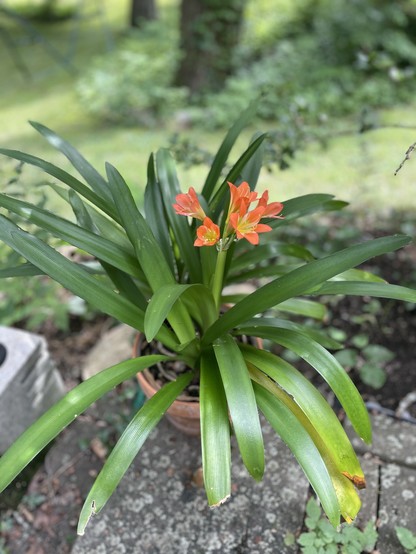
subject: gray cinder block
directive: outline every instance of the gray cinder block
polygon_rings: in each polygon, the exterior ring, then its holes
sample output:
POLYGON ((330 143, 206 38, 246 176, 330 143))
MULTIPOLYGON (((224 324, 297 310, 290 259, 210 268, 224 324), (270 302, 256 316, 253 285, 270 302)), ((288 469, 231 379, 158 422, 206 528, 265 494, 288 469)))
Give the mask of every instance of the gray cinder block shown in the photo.
POLYGON ((62 380, 48 352, 46 341, 38 335, 20 330, 7 327, 0 326, 0 454, 4 452, 17 437, 43 413, 65 394, 65 388, 62 380))

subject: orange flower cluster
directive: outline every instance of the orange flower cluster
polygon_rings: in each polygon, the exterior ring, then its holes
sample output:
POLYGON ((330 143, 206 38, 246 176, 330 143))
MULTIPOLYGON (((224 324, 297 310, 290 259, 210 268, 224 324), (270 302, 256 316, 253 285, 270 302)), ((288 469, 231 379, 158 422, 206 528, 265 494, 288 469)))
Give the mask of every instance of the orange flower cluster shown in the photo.
POLYGON ((273 230, 270 226, 259 222, 264 218, 283 218, 279 215, 283 208, 283 204, 279 202, 268 202, 269 196, 266 190, 259 198, 257 192, 251 191, 247 182, 243 182, 238 187, 228 181, 230 189, 230 202, 224 229, 224 234, 221 240, 219 226, 208 217, 201 206, 195 191, 191 186, 187 194, 180 194, 176 196, 176 202, 173 206, 177 214, 192 217, 203 222, 197 229, 197 238, 194 243, 195 246, 212 246, 220 243, 224 245, 234 239, 240 240, 244 238, 254 245, 260 243, 258 234, 273 230), (256 207, 250 210, 252 203, 256 203, 256 207))

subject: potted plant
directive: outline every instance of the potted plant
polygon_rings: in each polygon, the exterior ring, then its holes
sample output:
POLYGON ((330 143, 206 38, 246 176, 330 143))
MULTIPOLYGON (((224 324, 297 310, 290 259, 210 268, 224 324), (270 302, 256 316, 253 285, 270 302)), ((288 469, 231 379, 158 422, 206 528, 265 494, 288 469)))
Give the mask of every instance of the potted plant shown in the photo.
POLYGON ((172 157, 167 149, 159 151, 149 159, 143 212, 139 210, 126 183, 116 169, 108 163, 106 180, 71 146, 48 128, 33 122, 34 128, 67 157, 85 182, 49 162, 21 152, 1 149, 1 153, 40 168, 60 181, 66 189, 52 185, 72 208, 76 222, 1 193, 0 206, 59 239, 91 254, 97 265, 87 266, 67 259, 54 247, 21 229, 4 215, 0 215, 0 238, 28 262, 2 271, 1 276, 46 274, 97 308, 136 329, 145 336, 150 348, 156 339, 165 352, 152 351, 104 370, 75 388, 23 433, 0 459, 0 490, 4 489, 24 466, 81 412, 116 385, 155 364, 174 364, 181 370, 176 379, 162 387, 134 416, 101 470, 85 502, 79 520, 78 533, 83 534, 90 516, 102 509, 153 428, 174 401, 191 382, 199 386, 201 442, 204 480, 209 506, 220 506, 230 495, 230 433, 234 432, 244 465, 255 480, 261 480, 264 469, 264 452, 259 409, 295 454, 333 526, 343 519, 351 523, 361 508, 357 489, 365 487, 365 479, 356 455, 335 413, 317 389, 292 365, 268 349, 262 349, 242 337, 258 337, 297 353, 320 373, 335 393, 358 435, 368 443, 371 439, 371 427, 366 407, 354 384, 329 350, 341 347, 323 332, 285 317, 281 313, 313 313, 321 303, 310 298, 325 295, 371 295, 415 302, 416 291, 388 284, 378 277, 354 268, 368 259, 402 247, 411 242, 408 236, 391 236, 360 243, 316 260, 305 246, 279 242, 279 231, 282 225, 296 225, 296 219, 310 213, 339 209, 346 205, 325 194, 310 194, 281 203, 269 200, 268 192, 257 193, 254 189, 260 172, 265 134, 257 134, 235 164, 225 172, 228 156, 239 134, 251 119, 256 107, 250 106, 225 136, 199 194, 192 187, 186 193, 179 186, 172 157), (246 282, 255 283, 255 290, 225 295, 224 286, 246 282))

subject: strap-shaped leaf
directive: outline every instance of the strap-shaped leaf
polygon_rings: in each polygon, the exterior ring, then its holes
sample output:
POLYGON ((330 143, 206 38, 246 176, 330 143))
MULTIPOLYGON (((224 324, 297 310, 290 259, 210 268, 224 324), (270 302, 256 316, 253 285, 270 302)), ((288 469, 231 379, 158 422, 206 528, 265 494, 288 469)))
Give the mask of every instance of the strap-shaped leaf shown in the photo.
POLYGON ((131 248, 131 244, 124 230, 112 219, 110 219, 88 203, 84 203, 85 209, 89 214, 95 226, 99 231, 102 236, 120 245, 122 248, 127 249, 131 248))
POLYGON ((208 351, 203 354, 201 360, 200 387, 201 433, 202 461, 204 481, 209 506, 218 506, 227 500, 231 493, 231 463, 230 430, 227 403, 221 378, 215 358, 212 352, 208 351))
POLYGON ((326 306, 320 303, 312 301, 307 299, 301 298, 292 298, 279 303, 277 307, 279 311, 281 311, 297 315, 299 315, 323 321, 327 315, 327 310, 326 306))
POLYGON ((159 244, 170 267, 174 274, 174 259, 173 250, 171 242, 166 211, 165 211, 159 183, 157 180, 155 170, 155 161, 153 153, 149 159, 147 169, 147 183, 144 195, 144 207, 147 221, 156 239, 159 244))
POLYGON ((333 195, 318 193, 320 194, 310 194, 304 195, 287 200, 284 203, 284 208, 282 214, 285 219, 275 219, 269 222, 269 224, 272 228, 276 228, 285 225, 298 218, 318 212, 322 211, 326 211, 326 207, 332 203, 333 195))
POLYGON ((252 335, 269 339, 291 350, 308 362, 325 380, 330 386, 339 400, 358 435, 367 443, 371 443, 371 424, 367 410, 360 394, 348 375, 333 355, 320 345, 310 338, 295 331, 287 329, 278 329, 256 327, 245 330, 252 335))
POLYGON ((28 122, 55 148, 64 154, 78 172, 98 195, 108 202, 112 200, 108 185, 104 178, 99 173, 74 147, 53 131, 41 124, 33 121, 28 122))
POLYGON ((255 190, 258 180, 263 165, 264 149, 265 151, 264 142, 264 138, 263 133, 257 131, 251 139, 251 143, 254 143, 258 138, 263 137, 260 146, 256 149, 254 153, 250 158, 245 164, 241 171, 241 180, 247 182, 250 186, 251 190, 255 190))
POLYGON ((360 281, 382 283, 386 283, 386 280, 379 276, 367 271, 356 269, 350 269, 346 271, 333 277, 330 281, 360 281))
POLYGON ((0 148, 0 154, 22 161, 33 166, 38 167, 48 174, 56 178, 77 192, 117 221, 119 221, 117 213, 114 209, 112 202, 107 201, 69 173, 54 165, 38 157, 15 150, 0 148))
POLYGON ((129 188, 116 168, 107 163, 106 165, 108 177, 114 202, 124 227, 131 242, 142 269, 145 274, 149 284, 153 290, 157 290, 161 286, 174 283, 174 279, 170 268, 161 251, 159 246, 146 221, 138 209, 129 188))
POLYGON ((264 133, 254 140, 240 157, 230 170, 221 186, 219 187, 210 203, 210 206, 213 211, 214 219, 217 219, 222 209, 222 202, 225 197, 229 197, 229 189, 228 182, 234 183, 241 178, 244 169, 260 147, 268 134, 264 133))
POLYGON ((261 428, 253 389, 246 364, 240 350, 231 336, 225 335, 215 341, 213 345, 225 392, 232 422, 242 459, 249 472, 255 479, 260 480, 264 472, 264 448, 261 428))
POLYGON ((329 474, 338 499, 341 514, 347 522, 351 522, 355 517, 360 509, 361 503, 360 499, 354 486, 339 470, 335 464, 325 443, 312 425, 309 420, 289 395, 285 394, 280 388, 261 372, 256 369, 250 367, 250 374, 254 380, 284 403, 296 416, 310 436, 317 447, 321 455, 329 474))
POLYGON ((169 150, 165 149, 160 149, 156 154, 156 172, 167 217, 180 253, 181 261, 185 264, 186 270, 189 274, 193 282, 202 282, 202 274, 200 261, 197 250, 193 245, 195 238, 195 231, 189 224, 187 218, 176 214, 173 208, 175 201, 176 195, 181 192, 176 172, 174 160, 169 150))
POLYGON ((31 460, 54 438, 69 424, 88 407, 106 393, 124 381, 132 377, 138 372, 155 364, 170 359, 166 356, 152 355, 126 361, 106 369, 97 374, 79 385, 72 390, 46 412, 21 435, 0 458, 0 492, 6 488, 10 483, 31 460))
POLYGON ((308 326, 293 322, 289 320, 271 317, 259 317, 248 321, 240 326, 238 326, 235 334, 241 334, 248 335, 251 329, 251 333, 254 326, 256 326, 289 329, 305 335, 323 346, 332 350, 337 350, 343 348, 343 345, 329 336, 324 331, 308 326))
POLYGON ((302 468, 318 497, 332 525, 338 526, 340 522, 340 508, 335 490, 327 468, 318 449, 302 424, 291 410, 282 402, 258 384, 254 384, 256 399, 260 409, 275 431, 289 447, 302 468))
POLYGON ((141 272, 133 253, 122 249, 120 246, 81 227, 61 217, 57 216, 46 210, 37 207, 29 203, 15 199, 0 193, 0 205, 12 212, 26 219, 26 220, 51 233, 55 236, 75 246, 84 250, 94 256, 132 275, 140 277, 141 272))
POLYGON ((306 416, 323 441, 339 472, 345 471, 353 475, 363 475, 359 462, 352 446, 337 416, 321 394, 300 372, 287 362, 269 352, 259 350, 249 345, 242 345, 242 351, 245 359, 266 374, 290 395, 306 416))
POLYGON ((284 275, 297 268, 300 267, 300 263, 291 264, 285 263, 287 264, 274 264, 256 267, 246 271, 241 271, 240 273, 236 273, 228 278, 227 275, 227 283, 241 282, 245 282, 253 279, 257 280, 264 277, 273 277, 280 276, 284 275))
POLYGON ((123 250, 132 251, 132 246, 124 231, 114 220, 109 218, 95 208, 91 204, 84 202, 78 194, 73 190, 65 191, 66 195, 65 200, 70 203, 78 222, 80 226, 104 237, 119 245, 123 250))
MULTIPOLYGON (((147 309, 147 301, 141 290, 139 290, 132 278, 127 273, 100 259, 99 261, 104 270, 116 287, 119 292, 134 304, 144 311, 147 309)), ((70 191, 69 196, 69 201, 80 226, 97 235, 101 234, 81 199, 74 191, 70 191)))
POLYGON ((220 178, 227 161, 230 153, 236 141, 244 128, 248 125, 255 115, 258 104, 258 100, 254 100, 248 107, 239 117, 227 133, 214 159, 202 190, 202 194, 207 201, 209 202, 220 178))
POLYGON ((230 274, 238 273, 243 270, 251 266, 253 266, 271 258, 277 257, 279 253, 279 249, 280 245, 275 242, 267 242, 259 245, 254 248, 247 248, 242 252, 240 254, 239 250, 245 247, 244 241, 239 241, 236 246, 236 253, 233 259, 232 267, 230 270, 230 274))
MULTIPOLYGON (((150 286, 154 292, 164 285, 175 284, 175 280, 168 264, 149 226, 137 207, 129 188, 120 174, 112 165, 106 164, 108 177, 115 204, 143 271, 150 286)), ((184 344, 194 339, 195 334, 193 323, 187 311, 180 301, 170 313, 169 321, 181 344, 184 344)))
POLYGON ((377 283, 346 281, 338 282, 329 282, 325 283, 317 290, 316 290, 311 294, 318 295, 335 295, 339 294, 346 295, 369 296, 393 299, 412 303, 416 302, 416 290, 401 286, 384 283, 377 283))
POLYGON ((203 314, 206 316, 205 326, 209 325, 209 321, 215 320, 217 315, 216 311, 215 302, 211 292, 205 285, 196 284, 185 285, 176 284, 172 285, 167 285, 162 287, 155 292, 150 301, 146 310, 144 323, 147 342, 150 341, 155 337, 177 300, 184 294, 194 293, 193 300, 198 302, 203 314))
MULTIPOLYGON (((0 216, 0 238, 13 249, 46 274, 76 295, 84 299, 93 306, 138 330, 144 331, 144 312, 126 299, 117 294, 103 282, 89 274, 85 269, 73 263, 37 238, 21 230, 4 216, 0 216)), ((157 336, 170 348, 175 349, 176 341, 172 333, 166 328, 162 328, 157 336)))
POLYGON ((82 535, 92 514, 99 513, 118 485, 125 473, 149 435, 172 403, 193 378, 193 371, 180 376, 174 381, 166 385, 151 398, 146 403, 137 413, 124 431, 111 453, 94 483, 83 506, 80 516, 77 533, 82 535))
POLYGON ((209 328, 202 339, 202 344, 206 345, 236 326, 252 317, 269 309, 288 299, 302 294, 332 277, 373 257, 402 247, 409 243, 411 239, 405 235, 380 238, 353 246, 321 259, 313 261, 286 274, 262 287, 242 300, 228 311, 215 323, 209 328))
POLYGON ((15 267, 5 268, 0 269, 0 278, 17 277, 24 277, 42 275, 45 273, 41 271, 31 263, 25 263, 15 267))

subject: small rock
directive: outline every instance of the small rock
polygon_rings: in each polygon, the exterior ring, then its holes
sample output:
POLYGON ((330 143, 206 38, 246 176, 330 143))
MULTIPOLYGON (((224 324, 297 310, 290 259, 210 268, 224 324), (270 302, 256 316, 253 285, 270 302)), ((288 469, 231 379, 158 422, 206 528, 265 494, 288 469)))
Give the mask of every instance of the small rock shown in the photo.
POLYGON ((105 333, 97 343, 90 351, 87 356, 82 371, 82 379, 85 380, 99 373, 100 371, 130 358, 132 351, 132 342, 135 331, 126 325, 119 325, 105 333))

